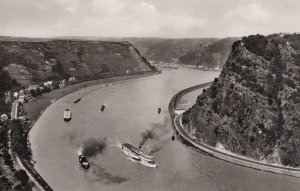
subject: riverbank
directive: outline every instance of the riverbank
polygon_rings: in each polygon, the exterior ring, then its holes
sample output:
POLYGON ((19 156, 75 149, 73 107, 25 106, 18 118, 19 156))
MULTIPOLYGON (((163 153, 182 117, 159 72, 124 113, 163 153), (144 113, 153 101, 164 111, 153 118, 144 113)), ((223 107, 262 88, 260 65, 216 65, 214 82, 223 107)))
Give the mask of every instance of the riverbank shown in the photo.
POLYGON ((39 118, 40 114, 51 104, 55 101, 71 93, 87 87, 96 85, 100 84, 115 83, 121 81, 133 79, 137 78, 150 76, 156 74, 158 74, 158 72, 148 72, 146 73, 133 75, 121 76, 105 78, 94 80, 81 82, 72 84, 60 89, 58 89, 34 98, 27 103, 24 104, 24 109, 26 113, 26 116, 32 121, 32 125, 30 126, 33 126, 34 122, 35 121, 39 118))
POLYGON ((300 177, 300 169, 271 164, 266 163, 235 154, 222 151, 203 143, 196 139, 192 137, 185 131, 183 126, 181 122, 181 114, 177 114, 176 111, 177 105, 182 97, 186 94, 197 89, 205 87, 211 83, 205 83, 182 90, 173 96, 169 104, 169 110, 172 122, 173 128, 178 138, 184 142, 182 143, 186 143, 202 153, 229 162, 243 166, 259 170, 267 171, 269 172, 288 175, 296 177, 300 177))

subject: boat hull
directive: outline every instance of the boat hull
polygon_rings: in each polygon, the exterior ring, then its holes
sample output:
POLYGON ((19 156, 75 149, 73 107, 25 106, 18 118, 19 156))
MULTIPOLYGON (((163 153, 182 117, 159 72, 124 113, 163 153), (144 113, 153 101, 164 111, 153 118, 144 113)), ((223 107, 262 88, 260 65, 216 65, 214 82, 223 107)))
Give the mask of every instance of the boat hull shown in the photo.
POLYGON ((136 160, 140 160, 140 158, 137 154, 133 152, 128 148, 126 146, 122 145, 122 148, 125 153, 130 157, 136 160))
POLYGON ((133 159, 139 161, 147 166, 152 167, 158 167, 157 163, 154 161, 153 157, 145 154, 143 152, 136 148, 131 145, 127 144, 122 144, 122 149, 125 153, 126 154, 133 159))
POLYGON ((64 118, 64 121, 70 121, 72 119, 70 118, 64 118))
POLYGON ((90 165, 88 161, 84 155, 79 155, 79 162, 82 168, 87 169, 91 168, 90 167, 90 165))

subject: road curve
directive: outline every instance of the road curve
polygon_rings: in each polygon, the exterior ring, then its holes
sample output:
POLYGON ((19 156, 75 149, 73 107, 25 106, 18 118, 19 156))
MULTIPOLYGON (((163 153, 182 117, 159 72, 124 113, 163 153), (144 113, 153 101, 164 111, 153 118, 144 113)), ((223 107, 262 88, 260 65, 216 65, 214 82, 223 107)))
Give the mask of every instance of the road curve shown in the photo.
POLYGON ((174 130, 178 136, 192 145, 197 149, 211 156, 213 156, 219 159, 230 162, 236 164, 256 169, 275 173, 288 175, 296 177, 300 177, 300 169, 296 168, 286 167, 277 165, 269 164, 263 162, 237 155, 226 153, 219 150, 215 148, 203 143, 196 139, 195 139, 188 135, 182 126, 181 121, 182 114, 176 115, 175 111, 177 104, 182 96, 190 92, 199 88, 203 88, 203 85, 208 86, 209 84, 208 83, 195 86, 191 87, 183 90, 174 95, 169 105, 169 111, 172 119, 174 130))

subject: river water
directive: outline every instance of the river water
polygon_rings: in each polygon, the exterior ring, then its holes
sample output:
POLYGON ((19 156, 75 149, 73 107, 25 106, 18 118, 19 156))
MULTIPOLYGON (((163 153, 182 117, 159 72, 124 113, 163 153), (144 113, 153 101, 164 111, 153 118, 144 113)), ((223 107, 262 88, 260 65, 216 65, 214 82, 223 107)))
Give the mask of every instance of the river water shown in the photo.
MULTIPOLYGON (((168 110, 168 104, 172 96, 182 89, 195 85, 213 80, 220 73, 185 69, 163 71, 162 74, 107 85, 99 85, 86 88, 65 96, 54 103, 45 111, 36 123, 30 133, 29 137, 36 169, 44 178, 54 190, 73 190, 77 191, 102 190, 138 191, 143 190, 192 190, 215 191, 219 190, 238 191, 270 190, 274 191, 285 190, 300 190, 300 179, 256 170, 236 165, 204 155, 189 148, 177 141, 171 141, 172 131, 168 110), (120 150, 120 144, 125 142, 138 146, 147 132, 151 132, 151 138, 146 140, 142 148, 146 152, 152 152, 156 162, 160 164, 158 168, 151 168, 131 160, 120 150), (78 164, 78 154, 81 149, 96 140, 100 144, 97 153, 88 158, 91 164, 90 170, 83 170, 78 164), (63 112, 67 107, 72 111, 72 120, 68 122, 63 122, 63 112), (98 112, 102 104, 106 105, 105 112, 98 112), (158 106, 162 108, 161 114, 156 113, 158 106), (78 98, 83 99, 77 104, 72 103, 78 98)), ((197 92, 183 98, 182 104, 191 106, 191 100, 196 100, 197 92)))

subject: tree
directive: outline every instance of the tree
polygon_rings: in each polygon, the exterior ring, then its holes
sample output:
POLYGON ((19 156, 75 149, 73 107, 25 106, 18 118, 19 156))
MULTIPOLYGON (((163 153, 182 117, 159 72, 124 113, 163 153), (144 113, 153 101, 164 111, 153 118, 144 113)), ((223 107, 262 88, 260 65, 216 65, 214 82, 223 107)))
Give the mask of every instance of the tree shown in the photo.
POLYGON ((7 150, 5 148, 3 151, 4 164, 9 166, 13 165, 13 162, 11 156, 7 150))
POLYGON ((19 171, 16 171, 14 176, 20 181, 22 185, 26 185, 28 183, 29 179, 28 175, 27 175, 26 171, 22 170, 17 170, 19 171))
POLYGON ((17 81, 14 79, 12 79, 6 71, 0 70, 0 93, 3 92, 4 92, 11 89, 15 86, 18 86, 19 85, 17 81))
POLYGON ((27 140, 26 127, 24 126, 20 120, 12 120, 10 124, 11 132, 11 140, 12 150, 17 153, 19 157, 25 159, 29 159, 31 156, 31 152, 29 148, 28 149, 27 140))
POLYGON ((53 85, 53 89, 59 89, 59 83, 58 82, 54 82, 53 85))
POLYGON ((37 96, 42 94, 42 92, 40 88, 37 88, 36 93, 37 96))
POLYGON ((30 92, 31 95, 35 97, 37 96, 36 91, 33 89, 31 89, 30 92))
POLYGON ((44 86, 43 88, 43 92, 46 93, 50 92, 51 90, 48 86, 44 86))
POLYGON ((52 72, 59 75, 61 78, 68 78, 70 75, 66 72, 65 71, 63 66, 58 60, 58 63, 52 67, 52 72))

